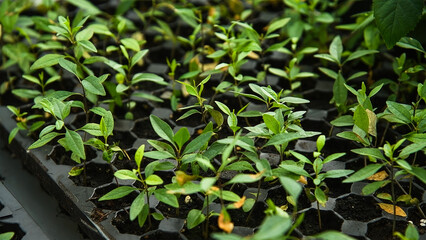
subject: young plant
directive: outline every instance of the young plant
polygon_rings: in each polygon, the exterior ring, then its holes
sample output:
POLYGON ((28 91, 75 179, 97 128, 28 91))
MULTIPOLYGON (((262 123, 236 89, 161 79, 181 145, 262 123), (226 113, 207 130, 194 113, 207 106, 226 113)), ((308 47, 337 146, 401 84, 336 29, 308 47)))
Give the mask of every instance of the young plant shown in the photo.
POLYGON ((328 172, 322 172, 324 164, 328 163, 344 156, 347 153, 335 153, 328 156, 323 159, 321 151, 325 145, 326 139, 324 135, 320 135, 317 139, 316 143, 317 145, 317 150, 313 154, 314 160, 312 161, 303 155, 294 151, 289 152, 300 161, 303 165, 308 164, 312 166, 314 171, 314 175, 312 176, 299 165, 291 165, 284 162, 279 166, 287 171, 297 175, 312 179, 315 186, 312 190, 313 190, 313 194, 308 187, 306 190, 308 197, 312 197, 316 200, 318 216, 319 228, 322 229, 322 225, 321 214, 319 206, 320 204, 324 206, 328 200, 328 196, 326 194, 329 190, 325 182, 326 179, 331 178, 338 178, 346 176, 353 172, 353 170, 340 169, 327 171, 328 172), (324 192, 323 187, 325 190, 324 192))
POLYGON ((107 193, 99 199, 99 201, 119 199, 124 197, 137 190, 139 194, 133 201, 130 208, 129 215, 131 221, 137 219, 140 227, 144 226, 147 219, 148 221, 148 229, 152 228, 151 215, 155 220, 160 220, 164 218, 160 213, 150 211, 150 198, 153 194, 158 200, 175 208, 179 208, 179 204, 175 195, 168 194, 166 189, 158 187, 158 186, 163 184, 163 178, 153 173, 157 170, 169 170, 175 168, 174 164, 166 161, 162 162, 157 161, 149 163, 144 169, 141 169, 141 165, 143 160, 144 155, 145 145, 141 145, 137 150, 135 156, 135 160, 137 167, 137 169, 130 170, 124 169, 116 171, 113 175, 119 179, 126 180, 136 180, 140 185, 140 187, 130 186, 120 186, 107 193))
POLYGON ((8 139, 8 141, 10 144, 20 130, 27 131, 28 131, 28 135, 32 134, 37 130, 41 128, 45 123, 44 118, 44 116, 39 114, 35 114, 27 116, 29 114, 26 112, 21 113, 21 110, 13 106, 7 106, 7 107, 15 116, 16 123, 16 127, 12 129, 10 133, 8 139), (31 122, 31 121, 36 121, 32 123, 31 122))
POLYGON ((154 115, 150 115, 151 124, 154 130, 165 142, 151 139, 147 141, 157 150, 145 153, 145 156, 154 159, 173 159, 177 161, 178 169, 184 169, 188 163, 192 162, 205 148, 213 134, 212 131, 208 131, 204 132, 193 140, 189 142, 190 136, 188 129, 186 127, 180 128, 175 134, 169 125, 158 117, 154 115))
POLYGON ((360 181, 370 177, 378 172, 384 166, 388 173, 389 179, 385 178, 382 180, 376 181, 365 186, 362 190, 363 194, 367 195, 375 192, 380 188, 390 183, 391 185, 391 193, 383 194, 379 194, 378 197, 391 201, 392 205, 390 211, 386 204, 378 204, 381 208, 394 215, 394 218, 392 231, 395 232, 396 217, 397 211, 400 216, 406 214, 397 205, 397 201, 403 201, 416 205, 424 217, 426 217, 418 205, 419 201, 412 197, 398 182, 397 177, 408 174, 416 177, 424 183, 426 183, 426 170, 419 167, 411 166, 405 159, 410 155, 426 147, 426 143, 414 143, 405 147, 398 153, 397 149, 400 148, 407 139, 402 139, 393 145, 388 142, 380 149, 374 148, 369 148, 353 149, 352 151, 361 155, 368 156, 373 162, 381 161, 378 163, 370 164, 359 170, 342 182, 348 183, 360 181), (399 186, 404 193, 404 195, 397 197, 395 193, 395 186, 399 186))
POLYGON ((355 60, 359 59, 364 56, 371 54, 378 53, 378 50, 357 50, 353 52, 344 60, 342 58, 343 51, 343 47, 342 42, 340 36, 336 36, 331 43, 329 47, 329 54, 317 54, 313 56, 327 61, 335 64, 339 67, 337 72, 328 68, 320 67, 319 70, 329 77, 334 79, 333 92, 333 99, 330 101, 335 104, 339 110, 339 114, 344 114, 347 110, 347 90, 344 84, 353 79, 363 76, 367 74, 367 72, 357 72, 345 79, 343 75, 343 66, 349 62, 355 60))
POLYGON ((273 112, 267 112, 262 114, 263 123, 257 125, 252 127, 244 127, 250 132, 246 135, 249 137, 263 138, 269 140, 261 147, 264 148, 270 146, 274 146, 277 151, 280 155, 281 160, 285 160, 284 159, 289 142, 302 138, 312 137, 319 134, 319 132, 305 131, 301 128, 300 124, 300 120, 305 112, 306 111, 300 111, 294 112, 289 109, 278 108, 273 112))

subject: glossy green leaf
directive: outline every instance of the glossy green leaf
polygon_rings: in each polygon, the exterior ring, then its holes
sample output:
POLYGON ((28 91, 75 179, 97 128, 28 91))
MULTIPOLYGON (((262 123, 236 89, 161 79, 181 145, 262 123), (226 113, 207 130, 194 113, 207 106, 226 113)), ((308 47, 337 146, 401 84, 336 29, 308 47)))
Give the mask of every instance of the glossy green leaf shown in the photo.
POLYGON ((267 216, 264 220, 260 226, 258 231, 257 231, 253 237, 253 239, 259 240, 278 239, 282 236, 289 230, 292 224, 292 221, 290 217, 286 217, 277 215, 273 215, 271 216, 267 216))
POLYGON ((373 0, 373 10, 376 23, 379 30, 388 48, 392 48, 398 41, 410 31, 414 29, 422 14, 424 4, 423 0, 373 0))
POLYGON ((132 38, 124 38, 120 40, 121 44, 123 44, 125 48, 132 50, 136 52, 140 51, 140 46, 137 40, 132 38))
POLYGON ((345 81, 341 73, 339 72, 337 75, 337 77, 333 85, 333 97, 335 102, 337 106, 340 106, 346 104, 347 97, 348 93, 348 91, 345 86, 345 81))
POLYGON ((281 133, 280 132, 280 123, 276 120, 274 116, 265 113, 265 114, 262 115, 263 120, 269 130, 270 130, 275 134, 281 133))
POLYGON ((78 72, 77 71, 77 65, 74 63, 70 61, 63 58, 60 58, 58 62, 61 67, 78 77, 80 76, 78 72))
POLYGON ((179 129, 173 137, 174 142, 177 144, 179 150, 180 149, 181 149, 184 144, 190 139, 190 135, 188 129, 185 127, 183 127, 179 129))
POLYGON ((369 120, 368 115, 365 109, 360 105, 358 105, 355 110, 353 118, 354 120, 354 124, 357 126, 367 134, 369 129, 369 120))
POLYGON ((51 132, 44 135, 39 139, 28 147, 28 149, 33 149, 41 147, 48 143, 56 137, 62 134, 59 134, 61 133, 51 132))
POLYGON ((158 175, 152 174, 153 175, 149 175, 145 180, 145 182, 149 185, 160 185, 164 182, 163 181, 158 175))
POLYGON ((189 211, 187 218, 187 228, 190 229, 191 229, 202 223, 205 219, 206 217, 202 212, 202 211, 197 209, 193 209, 189 211))
POLYGON ((131 205, 129 214, 130 218, 131 221, 135 220, 142 211, 143 208, 145 204, 145 192, 141 192, 133 201, 131 205))
POLYGON ((134 172, 127 169, 119 169, 121 170, 117 170, 113 175, 119 179, 128 180, 138 180, 138 178, 136 174, 134 172))
POLYGON ((82 80, 82 84, 84 88, 86 91, 96 95, 105 96, 106 94, 104 87, 98 78, 92 75, 89 76, 82 80))
POLYGON ((340 36, 336 36, 332 41, 330 45, 329 51, 331 56, 339 63, 341 62, 341 56, 343 51, 343 47, 342 42, 340 36))
POLYGON ((94 52, 95 52, 96 54, 97 50, 94 44, 91 42, 87 40, 81 40, 77 42, 79 43, 77 44, 80 44, 84 48, 89 51, 94 52))
POLYGON ((154 193, 155 197, 160 201, 171 206, 175 208, 179 208, 179 204, 177 199, 175 195, 167 193, 167 189, 158 189, 154 191, 154 193))
POLYGON ((388 110, 394 114, 396 118, 400 119, 401 120, 406 124, 409 124, 411 121, 411 115, 409 111, 402 104, 395 102, 391 101, 387 101, 386 103, 388 107, 388 110))
POLYGON ((82 159, 86 159, 86 156, 83 141, 81 137, 77 132, 66 129, 65 138, 65 139, 67 146, 71 151, 82 159))
POLYGON ((384 164, 370 164, 359 170, 353 174, 348 178, 344 180, 343 179, 343 183, 348 183, 360 181, 365 179, 371 176, 377 172, 383 165, 384 164))
POLYGON ((315 236, 316 239, 327 240, 333 239, 346 240, 356 240, 355 238, 348 236, 343 233, 337 231, 331 230, 332 231, 328 230, 329 231, 326 231, 316 235, 315 236))
POLYGON ((31 71, 48 67, 58 64, 59 60, 60 59, 64 59, 65 57, 64 55, 58 54, 47 54, 43 56, 35 61, 30 68, 31 71))
POLYGON ((186 146, 184 151, 183 154, 193 153, 200 150, 205 144, 207 144, 213 134, 212 132, 207 132, 203 133, 194 139, 186 146))
POLYGON ((153 128, 157 135, 171 143, 174 144, 173 137, 174 136, 173 132, 171 128, 166 122, 162 120, 158 117, 154 115, 150 115, 150 121, 153 128))
POLYGON ((118 199, 123 197, 126 196, 137 189, 134 188, 129 186, 121 186, 114 189, 112 190, 106 194, 101 197, 98 201, 111 200, 118 199))
POLYGON ((372 157, 376 159, 386 160, 385 159, 385 158, 380 150, 376 148, 361 148, 357 149, 352 149, 351 151, 355 153, 360 155, 372 157))
POLYGON ((314 192, 316 200, 322 205, 325 205, 328 199, 326 195, 323 190, 319 187, 316 187, 314 192))
POLYGON ((101 132, 99 124, 95 123, 89 123, 85 125, 79 130, 82 130, 94 136, 102 136, 102 132, 101 132))
POLYGON ((143 158, 145 149, 145 145, 143 143, 137 150, 135 154, 135 161, 137 165, 138 169, 139 170, 140 170, 140 166, 143 158))
POLYGON ((385 180, 383 181, 379 181, 370 183, 363 187, 362 191, 363 195, 368 195, 372 194, 378 190, 378 189, 383 187, 389 183, 391 182, 389 180, 385 180))

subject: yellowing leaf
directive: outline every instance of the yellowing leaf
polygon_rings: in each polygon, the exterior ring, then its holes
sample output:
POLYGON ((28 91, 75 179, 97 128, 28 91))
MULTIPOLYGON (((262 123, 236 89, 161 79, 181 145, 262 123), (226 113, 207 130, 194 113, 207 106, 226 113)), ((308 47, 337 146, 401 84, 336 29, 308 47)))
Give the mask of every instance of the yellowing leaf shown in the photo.
MULTIPOLYGON (((378 203, 378 204, 380 207, 381 208, 388 213, 393 214, 394 214, 394 206, 391 204, 382 203, 378 203)), ((407 215, 403 209, 398 206, 395 206, 395 215, 403 217, 406 217, 407 215)))
POLYGON ((234 203, 233 206, 234 207, 237 209, 241 208, 243 205, 246 199, 246 196, 243 196, 240 200, 234 203))
POLYGON ((228 233, 231 233, 234 227, 234 223, 232 223, 229 214, 225 211, 227 210, 223 209, 220 214, 218 218, 218 224, 219 228, 228 233))
POLYGON ((368 133, 373 136, 377 137, 377 130, 376 128, 377 118, 375 114, 375 113, 368 109, 366 109, 366 112, 369 120, 368 133))
POLYGON ((186 174, 185 172, 181 171, 176 171, 176 180, 180 186, 184 185, 186 182, 194 180, 198 177, 195 176, 191 176, 186 174))
POLYGON ((308 183, 307 180, 304 176, 300 176, 298 180, 296 181, 303 183, 305 185, 309 184, 308 183))
POLYGON ((384 170, 379 172, 378 172, 367 178, 367 180, 377 181, 381 181, 387 178, 388 176, 387 172, 384 170))
POLYGON ((259 55, 252 51, 250 52, 248 52, 250 53, 246 56, 252 59, 259 59, 259 55))

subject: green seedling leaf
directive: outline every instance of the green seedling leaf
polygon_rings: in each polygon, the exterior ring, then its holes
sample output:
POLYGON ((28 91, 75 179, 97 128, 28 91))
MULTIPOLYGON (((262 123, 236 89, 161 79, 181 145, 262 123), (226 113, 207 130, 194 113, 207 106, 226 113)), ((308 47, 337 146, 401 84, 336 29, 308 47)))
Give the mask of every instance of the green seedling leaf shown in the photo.
POLYGON ((180 149, 181 149, 184 144, 190 139, 190 135, 188 129, 185 127, 181 128, 180 128, 173 137, 174 142, 177 144, 179 150, 180 149))
POLYGON ((348 183, 360 181, 365 179, 371 176, 377 172, 383 165, 384 164, 371 164, 359 170, 353 174, 348 178, 342 181, 344 183, 348 183))
POLYGON ((145 180, 145 182, 149 185, 160 185, 164 182, 163 181, 158 175, 152 174, 153 175, 149 175, 145 180))
POLYGON ((350 174, 354 172, 353 170, 339 169, 335 170, 330 170, 323 174, 324 178, 338 178, 349 175, 350 174))
POLYGON ((40 91, 31 89, 13 89, 12 92, 15 96, 17 96, 21 98, 28 99, 33 99, 37 97, 42 95, 42 93, 40 91))
POLYGON ((226 166, 223 170, 230 171, 241 171, 239 172, 246 171, 255 172, 255 170, 251 164, 249 162, 245 161, 237 161, 239 162, 232 163, 226 166))
POLYGON ((354 121, 352 116, 350 115, 343 115, 330 122, 333 126, 340 127, 345 127, 354 125, 354 121))
POLYGON ((323 148, 325 144, 326 139, 325 135, 320 135, 317 139, 316 144, 317 148, 317 152, 321 152, 321 151, 323 148))
POLYGON ((81 137, 77 132, 66 129, 65 137, 65 141, 67 145, 68 148, 75 154, 82 159, 86 159, 86 158, 83 141, 81 137))
POLYGON ((335 231, 327 231, 323 232, 314 236, 316 239, 327 240, 331 239, 348 240, 354 240, 356 239, 349 236, 348 236, 343 233, 335 231))
POLYGON ((97 50, 94 44, 91 42, 87 40, 81 40, 77 42, 79 43, 77 44, 79 44, 84 48, 89 51, 94 52, 95 52, 96 54, 97 50))
POLYGON ((100 129, 100 125, 95 123, 88 123, 81 128, 78 130, 82 130, 94 136, 103 136, 101 131, 100 129))
POLYGON ((48 67, 58 64, 60 59, 64 59, 65 57, 64 55, 58 54, 47 54, 40 58, 35 61, 30 68, 31 71, 48 67))
POLYGON ((281 99, 281 102, 285 103, 300 104, 305 104, 310 103, 310 101, 306 99, 295 97, 285 97, 281 99))
POLYGON ((323 190, 319 187, 316 187, 314 192, 316 200, 322 205, 325 206, 326 203, 328 199, 326 195, 323 190))
POLYGON ((355 110, 353 118, 354 120, 354 124, 357 126, 366 133, 370 132, 369 131, 369 120, 368 115, 365 109, 360 105, 358 105, 355 110))
POLYGON ((228 107, 224 104, 220 102, 216 101, 215 102, 220 109, 227 115, 229 116, 233 114, 232 113, 228 107))
POLYGON ((262 116, 264 122, 268 128, 270 130, 275 134, 281 133, 280 132, 280 123, 276 120, 274 116, 264 113, 262 116))
POLYGON ((274 239, 278 239, 291 227, 292 223, 292 221, 290 217, 286 217, 277 215, 272 215, 274 216, 267 216, 262 223, 259 229, 255 234, 252 239, 261 240, 274 239))
POLYGON ((160 201, 171 206, 175 208, 179 208, 179 204, 177 199, 175 195, 167 193, 167 189, 158 189, 154 191, 154 193, 155 197, 160 201))
POLYGON ((301 185, 295 180, 291 178, 280 176, 279 179, 281 184, 286 191, 294 200, 296 202, 301 193, 303 189, 301 185))
POLYGON ((138 63, 148 52, 148 50, 140 50, 142 51, 138 51, 136 54, 135 53, 131 59, 131 64, 130 66, 132 67, 138 63))
POLYGON ((136 190, 136 189, 130 186, 121 186, 114 189, 112 190, 100 198, 99 199, 98 201, 111 200, 118 199, 123 197, 126 196, 132 192, 136 190))
POLYGON ((379 30, 388 48, 392 48, 398 41, 410 31, 414 29, 422 14, 423 8, 423 0, 373 0, 373 10, 376 23, 379 30))
MULTIPOLYGON (((149 206, 146 202, 143 206, 141 211, 139 215, 138 216, 138 223, 140 227, 142 227, 146 221, 146 220, 149 216, 149 206)), ((152 215, 153 217, 153 214, 152 215)))
POLYGON ((291 18, 284 18, 277 20, 270 24, 266 33, 266 35, 268 35, 273 32, 284 27, 289 22, 291 18))
POLYGON ((383 187, 389 183, 391 182, 389 180, 385 180, 383 181, 379 181, 367 184, 367 185, 363 187, 362 191, 363 195, 368 195, 372 194, 378 190, 378 189, 383 187))
POLYGON ((147 81, 153 82, 162 85, 167 85, 168 83, 164 81, 165 80, 161 77, 155 74, 151 73, 138 73, 134 75, 132 79, 132 84, 135 84, 140 82, 147 81))
POLYGON ((315 136, 319 134, 319 132, 315 132, 307 131, 306 132, 300 133, 300 132, 280 133, 273 136, 264 146, 264 147, 272 145, 274 146, 279 145, 281 145, 300 138, 305 138, 315 136))
POLYGON ((299 160, 305 163, 312 164, 312 163, 308 158, 301 154, 294 151, 290 150, 290 153, 299 160))
POLYGON ((347 88, 345 86, 345 81, 341 73, 339 72, 337 75, 337 77, 333 85, 333 97, 336 104, 338 106, 344 105, 346 103, 348 92, 347 88))
POLYGON ((130 208, 130 214, 129 212, 130 219, 131 221, 135 220, 142 211, 145 204, 145 192, 141 192, 133 201, 130 208))
POLYGON ((119 179, 126 180, 138 180, 138 178, 136 174, 132 171, 125 169, 120 169, 122 170, 117 170, 113 175, 119 179))
POLYGON ((261 171, 260 173, 254 174, 238 174, 229 181, 226 184, 226 185, 236 183, 250 183, 259 181, 263 174, 261 171))
POLYGON ((212 132, 204 132, 206 133, 202 133, 201 135, 197 137, 193 140, 186 146, 184 151, 183 154, 193 153, 200 150, 205 144, 207 144, 213 134, 212 132))
POLYGON ((368 156, 376 159, 385 160, 385 158, 380 150, 376 148, 360 148, 358 149, 352 149, 351 151, 357 154, 365 156, 368 156))
POLYGON ((60 58, 58 62, 60 66, 71 73, 73 73, 75 76, 80 77, 80 75, 77 71, 77 65, 74 63, 63 58, 60 58))
POLYGON ((84 88, 86 91, 96 95, 103 96, 107 95, 102 84, 98 77, 91 75, 82 80, 82 84, 84 88))
POLYGON ((409 37, 402 37, 399 42, 396 43, 397 46, 408 49, 412 49, 420 52, 426 54, 426 52, 423 47, 419 41, 413 38, 409 37))
POLYGON ((1 233, 0 236, 0 240, 8 240, 13 239, 13 238, 15 234, 14 232, 4 232, 6 233, 1 233))
POLYGON ((217 179, 213 177, 204 177, 200 182, 200 186, 201 190, 205 192, 209 190, 210 188, 211 187, 216 183, 217 179))
POLYGON ((375 50, 358 50, 349 55, 349 57, 343 62, 345 63, 362 57, 367 55, 372 54, 379 53, 379 51, 375 50))
POLYGON ((341 57, 343 50, 342 42, 340 36, 336 36, 333 40, 331 44, 330 45, 329 51, 331 56, 339 63, 341 62, 341 57))
POLYGON ((203 222, 205 222, 204 221, 206 217, 202 212, 202 211, 197 209, 193 209, 188 213, 187 220, 187 228, 190 229, 191 229, 197 226, 203 222))
POLYGON ((287 163, 281 163, 280 166, 280 168, 285 169, 285 170, 300 176, 310 177, 309 173, 300 166, 285 164, 287 163))
POLYGON ((41 147, 48 143, 56 137, 62 134, 59 134, 61 133, 51 132, 44 135, 39 139, 28 147, 28 149, 33 149, 41 147))
POLYGON ((136 52, 139 52, 140 50, 140 46, 137 40, 132 38, 124 38, 120 40, 121 44, 123 44, 124 47, 128 49, 132 50, 136 52))
POLYGON ((174 145, 174 143, 173 139, 174 135, 172 130, 170 126, 165 122, 158 117, 154 115, 150 115, 150 121, 153 128, 157 135, 174 145))
POLYGON ((417 152, 425 148, 426 148, 426 141, 423 142, 413 143, 403 148, 399 155, 399 158, 405 158, 409 156, 409 155, 417 152))
POLYGON ((388 107, 388 110, 395 115, 395 117, 399 119, 405 123, 405 124, 409 124, 411 121, 411 115, 409 111, 401 104, 396 102, 391 101, 387 101, 386 103, 388 107))
POLYGON ((139 170, 140 170, 140 166, 144 155, 145 146, 143 143, 137 150, 135 154, 135 161, 137 165, 138 169, 139 170))

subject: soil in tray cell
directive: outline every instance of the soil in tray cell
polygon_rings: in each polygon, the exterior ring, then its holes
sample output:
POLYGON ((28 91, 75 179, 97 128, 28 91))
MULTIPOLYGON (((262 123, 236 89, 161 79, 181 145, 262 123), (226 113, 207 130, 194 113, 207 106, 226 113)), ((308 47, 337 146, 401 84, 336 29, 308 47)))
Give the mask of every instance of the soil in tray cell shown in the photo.
POLYGON ((382 216, 382 212, 380 208, 377 204, 373 197, 350 194, 347 196, 336 200, 335 211, 341 215, 344 219, 349 220, 355 220, 365 222, 369 221, 382 216))
MULTIPOLYGON (((158 228, 160 221, 155 220, 152 216, 151 219, 151 226, 149 226, 149 223, 148 218, 145 223, 141 228, 137 220, 131 221, 130 220, 129 215, 126 211, 122 210, 122 211, 117 212, 113 219, 112 220, 112 225, 113 225, 117 228, 120 233, 125 233, 137 235, 141 235, 146 233, 152 230, 154 230, 158 229, 158 228)), ((151 209, 151 212, 155 211, 151 209)))

